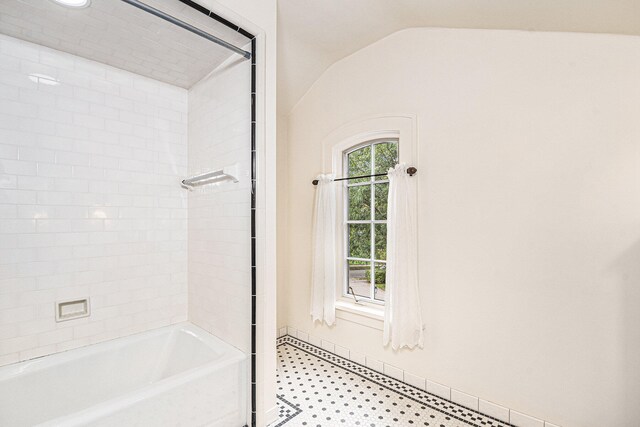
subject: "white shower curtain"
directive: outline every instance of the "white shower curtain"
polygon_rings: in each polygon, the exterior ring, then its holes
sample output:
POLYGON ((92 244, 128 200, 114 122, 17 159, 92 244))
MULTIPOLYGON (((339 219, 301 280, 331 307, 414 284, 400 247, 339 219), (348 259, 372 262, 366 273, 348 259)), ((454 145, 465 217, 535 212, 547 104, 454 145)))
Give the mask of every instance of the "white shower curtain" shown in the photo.
POLYGON ((313 221, 312 273, 312 290, 311 313, 313 321, 323 321, 330 326, 335 323, 335 298, 337 274, 336 245, 336 200, 334 175, 326 174, 317 176, 318 184, 316 190, 315 210, 313 221))
POLYGON ((383 340, 385 346, 390 343, 394 350, 404 347, 413 348, 417 346, 423 348, 423 335, 421 309, 419 300, 418 277, 417 230, 417 207, 415 179, 410 177, 407 172, 408 164, 400 164, 393 168, 389 169, 389 184, 387 226, 387 257, 386 280, 386 295, 383 340))

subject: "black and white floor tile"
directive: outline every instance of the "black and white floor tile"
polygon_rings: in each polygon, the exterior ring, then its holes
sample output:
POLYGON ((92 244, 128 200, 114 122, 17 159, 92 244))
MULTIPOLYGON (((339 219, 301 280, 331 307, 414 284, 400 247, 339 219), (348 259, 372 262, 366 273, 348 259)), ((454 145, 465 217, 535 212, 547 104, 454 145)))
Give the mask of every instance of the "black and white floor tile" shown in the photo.
POLYGON ((508 424, 433 395, 290 336, 278 338, 278 370, 277 374, 279 418, 271 427, 294 427, 303 426, 316 427, 351 426, 372 427, 414 426, 449 427, 506 427, 508 424))

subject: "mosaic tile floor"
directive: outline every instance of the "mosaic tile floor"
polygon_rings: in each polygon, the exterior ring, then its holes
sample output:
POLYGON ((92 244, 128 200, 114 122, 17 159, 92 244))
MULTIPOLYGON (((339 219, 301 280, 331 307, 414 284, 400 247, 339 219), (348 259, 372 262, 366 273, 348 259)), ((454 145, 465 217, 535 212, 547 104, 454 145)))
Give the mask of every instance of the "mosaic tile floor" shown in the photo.
POLYGON ((292 337, 286 336, 278 339, 278 371, 277 375, 279 418, 271 427, 296 427, 300 426, 321 427, 346 426, 378 427, 409 426, 456 427, 505 427, 509 425, 418 389, 292 337))

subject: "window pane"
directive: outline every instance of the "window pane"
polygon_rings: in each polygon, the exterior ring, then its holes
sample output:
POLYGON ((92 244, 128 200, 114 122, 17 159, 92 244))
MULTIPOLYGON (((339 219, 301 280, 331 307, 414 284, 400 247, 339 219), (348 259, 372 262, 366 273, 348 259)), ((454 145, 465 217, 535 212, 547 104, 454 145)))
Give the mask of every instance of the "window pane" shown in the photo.
POLYGON ((388 191, 389 185, 388 183, 383 183, 381 184, 375 184, 374 206, 375 220, 387 220, 387 215, 388 191))
POLYGON ((371 220, 371 185, 361 185, 363 186, 348 187, 348 194, 349 198, 348 219, 351 220, 371 220))
POLYGON ((386 283, 386 264, 380 263, 375 263, 374 268, 375 279, 374 298, 379 301, 385 301, 386 283))
POLYGON ((348 285, 352 289, 347 289, 347 293, 351 295, 353 292, 357 296, 369 298, 371 297, 371 262, 354 261, 350 260, 349 263, 349 280, 348 285))
POLYGON ((386 238, 387 232, 387 224, 375 224, 375 254, 374 258, 377 260, 386 260, 386 248, 387 242, 386 238))
MULTIPOLYGON (((366 146, 348 154, 348 177, 356 176, 371 175, 371 146, 366 146)), ((362 178, 364 179, 350 180, 349 183, 365 182, 371 179, 369 178, 362 178)))
POLYGON ((386 142, 384 143, 380 143, 375 145, 375 173, 386 173, 388 169, 394 167, 398 162, 398 147, 397 143, 393 142, 386 142))
POLYGON ((371 224, 348 224, 349 232, 349 257, 371 259, 371 224))

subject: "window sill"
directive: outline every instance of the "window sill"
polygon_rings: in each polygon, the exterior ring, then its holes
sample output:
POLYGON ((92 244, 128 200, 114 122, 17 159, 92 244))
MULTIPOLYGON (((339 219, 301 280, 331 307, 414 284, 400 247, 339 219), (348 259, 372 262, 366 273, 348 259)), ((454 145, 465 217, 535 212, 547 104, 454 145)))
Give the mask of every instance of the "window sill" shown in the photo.
POLYGON ((336 303, 336 317, 341 319, 375 329, 379 330, 383 330, 384 318, 384 307, 376 306, 369 304, 357 304, 353 302, 342 300, 338 300, 336 303))

